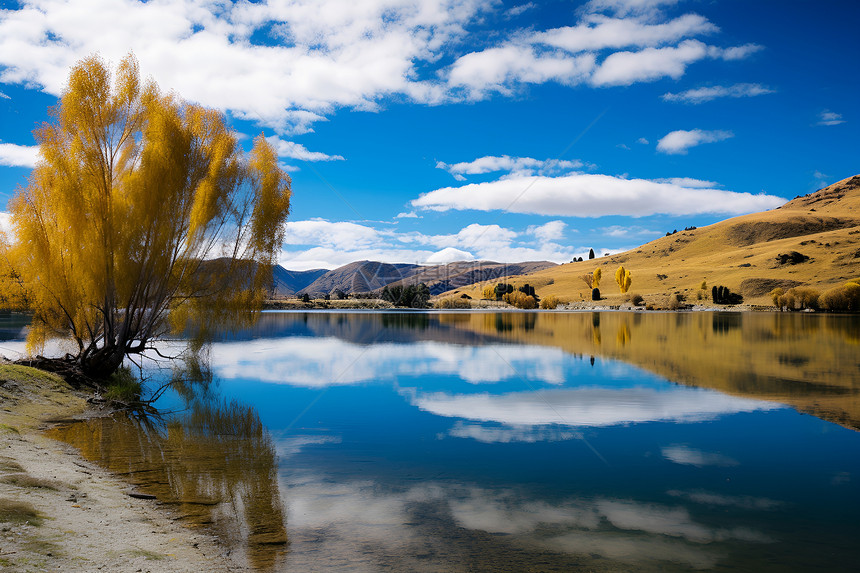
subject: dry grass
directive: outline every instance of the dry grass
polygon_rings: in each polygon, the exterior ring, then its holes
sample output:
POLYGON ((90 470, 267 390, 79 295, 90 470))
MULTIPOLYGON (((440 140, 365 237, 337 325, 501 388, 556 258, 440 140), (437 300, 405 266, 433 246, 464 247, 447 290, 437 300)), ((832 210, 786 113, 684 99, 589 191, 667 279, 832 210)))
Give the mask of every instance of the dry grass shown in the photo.
POLYGON ((61 484, 57 481, 35 477, 25 473, 16 473, 0 477, 0 483, 11 485, 24 488, 47 489, 57 491, 60 489, 61 484))
MULTIPOLYGON (((579 277, 600 267, 604 277, 612 277, 621 264, 632 272, 632 288, 649 300, 659 300, 677 291, 693 302, 703 280, 710 286, 724 285, 744 295, 745 303, 771 305, 769 291, 776 287, 808 286, 823 291, 860 275, 860 176, 842 181, 808 196, 790 201, 778 209, 729 219, 712 225, 659 238, 636 249, 607 257, 567 264, 519 277, 510 278, 505 281, 518 286, 527 283, 541 286, 537 293, 542 297, 553 295, 574 301, 591 299, 591 293, 579 277), (797 251, 809 257, 809 261, 798 264, 777 264, 777 255, 797 251)), ((614 283, 604 279, 601 283, 601 294, 609 304, 621 304, 622 294, 614 283)), ((480 299, 480 284, 468 289, 459 290, 480 299)))
POLYGON ((29 503, 0 498, 0 522, 17 524, 29 522, 29 524, 37 526, 41 524, 41 517, 34 507, 29 503))

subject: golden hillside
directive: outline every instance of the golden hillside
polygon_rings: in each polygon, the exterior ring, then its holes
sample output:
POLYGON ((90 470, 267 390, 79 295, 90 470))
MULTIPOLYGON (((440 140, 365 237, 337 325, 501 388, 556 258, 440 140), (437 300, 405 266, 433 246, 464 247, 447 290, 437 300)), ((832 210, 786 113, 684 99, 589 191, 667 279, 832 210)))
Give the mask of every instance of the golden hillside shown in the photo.
MULTIPOLYGON (((512 279, 513 284, 529 283, 536 287, 539 297, 555 295, 566 301, 590 300, 590 291, 579 276, 602 267, 601 293, 609 304, 618 304, 622 298, 613 277, 620 264, 632 271, 632 285, 629 292, 643 295, 647 303, 664 304, 670 294, 676 292, 686 295, 688 302, 695 302, 702 280, 707 281, 709 295, 711 286, 724 285, 744 295, 745 303, 771 305, 769 292, 777 286, 808 285, 823 291, 860 275, 860 176, 854 176, 803 197, 799 197, 774 210, 741 216, 689 231, 683 231, 649 242, 636 249, 610 256, 563 265, 512 279), (806 262, 780 264, 776 257, 794 251, 809 257, 806 262)), ((455 290, 479 298, 481 285, 455 290)))

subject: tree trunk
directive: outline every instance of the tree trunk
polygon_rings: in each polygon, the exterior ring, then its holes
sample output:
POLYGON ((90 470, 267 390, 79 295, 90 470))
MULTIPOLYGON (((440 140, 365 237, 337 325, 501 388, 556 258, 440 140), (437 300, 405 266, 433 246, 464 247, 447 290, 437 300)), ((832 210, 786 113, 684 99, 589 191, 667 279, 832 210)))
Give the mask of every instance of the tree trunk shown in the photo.
POLYGON ((111 345, 100 349, 88 357, 82 358, 80 366, 83 373, 87 376, 97 379, 103 379, 107 378, 117 370, 122 364, 125 357, 124 349, 121 346, 111 345))

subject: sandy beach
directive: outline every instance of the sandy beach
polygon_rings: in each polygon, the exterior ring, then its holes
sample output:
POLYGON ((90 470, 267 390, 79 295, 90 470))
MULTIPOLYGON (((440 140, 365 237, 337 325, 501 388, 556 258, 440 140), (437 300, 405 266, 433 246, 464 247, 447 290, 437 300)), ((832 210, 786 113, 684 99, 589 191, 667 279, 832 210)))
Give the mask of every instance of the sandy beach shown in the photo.
POLYGON ((74 448, 40 435, 52 420, 105 414, 87 406, 84 394, 75 392, 58 378, 18 366, 0 365, 0 571, 127 572, 232 572, 245 570, 213 536, 204 531, 190 529, 176 522, 178 517, 156 500, 132 498, 133 489, 115 476, 80 457, 74 448))

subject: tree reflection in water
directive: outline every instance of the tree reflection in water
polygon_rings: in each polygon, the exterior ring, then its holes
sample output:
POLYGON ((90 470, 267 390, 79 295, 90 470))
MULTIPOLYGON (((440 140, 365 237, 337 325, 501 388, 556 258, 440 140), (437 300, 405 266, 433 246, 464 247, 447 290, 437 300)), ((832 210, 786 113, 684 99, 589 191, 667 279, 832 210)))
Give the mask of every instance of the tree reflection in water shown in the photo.
POLYGON ((243 553, 249 566, 262 571, 275 570, 288 551, 285 518, 279 491, 277 458, 271 437, 253 407, 225 400, 212 391, 211 377, 198 363, 174 377, 173 386, 186 403, 185 411, 164 418, 120 413, 107 417, 59 425, 48 431, 48 435, 77 447, 85 458, 97 462, 144 492, 155 496, 161 503, 174 506, 187 526, 210 528, 236 552, 243 553))

